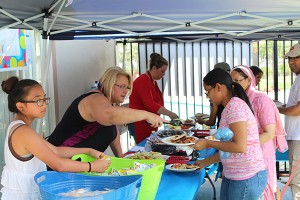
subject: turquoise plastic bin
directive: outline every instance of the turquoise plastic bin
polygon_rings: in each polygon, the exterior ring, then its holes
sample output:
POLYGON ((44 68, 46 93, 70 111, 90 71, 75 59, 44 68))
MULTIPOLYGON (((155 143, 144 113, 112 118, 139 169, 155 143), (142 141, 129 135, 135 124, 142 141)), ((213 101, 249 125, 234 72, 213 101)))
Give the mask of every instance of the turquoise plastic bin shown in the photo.
POLYGON ((83 174, 49 171, 44 171, 35 175, 34 179, 39 188, 42 199, 49 200, 61 199, 72 200, 76 199, 85 200, 133 200, 137 199, 138 195, 141 185, 142 177, 141 175, 123 176, 91 176, 83 174), (89 191, 104 191, 108 189, 113 191, 107 193, 93 196, 78 197, 74 197, 64 196, 62 194, 78 189, 85 189, 89 191))

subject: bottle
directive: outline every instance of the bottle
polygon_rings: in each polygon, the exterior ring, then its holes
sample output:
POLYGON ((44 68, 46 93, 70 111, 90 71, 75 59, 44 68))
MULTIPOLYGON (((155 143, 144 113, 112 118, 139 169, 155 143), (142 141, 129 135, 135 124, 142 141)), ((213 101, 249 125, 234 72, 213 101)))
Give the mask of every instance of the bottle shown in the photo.
POLYGON ((98 88, 98 81, 95 81, 93 86, 90 88, 93 90, 98 88))
POLYGON ((154 141, 157 137, 156 133, 154 132, 156 131, 152 131, 149 137, 146 142, 144 150, 147 152, 153 151, 152 150, 152 141, 154 141))

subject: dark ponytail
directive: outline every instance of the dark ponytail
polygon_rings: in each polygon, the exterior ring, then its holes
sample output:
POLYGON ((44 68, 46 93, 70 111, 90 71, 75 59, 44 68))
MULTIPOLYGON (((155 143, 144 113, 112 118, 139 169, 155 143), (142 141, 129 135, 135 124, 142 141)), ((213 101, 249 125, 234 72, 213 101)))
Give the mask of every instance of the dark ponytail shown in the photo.
POLYGON ((233 96, 239 97, 241 99, 248 105, 254 115, 254 112, 252 108, 252 106, 246 93, 242 86, 238 83, 234 82, 232 82, 233 88, 233 96))
POLYGON ((250 102, 248 97, 244 90, 240 84, 234 82, 231 77, 229 73, 224 70, 219 68, 216 68, 212 70, 203 78, 203 82, 207 85, 211 85, 209 86, 215 87, 217 83, 225 85, 227 89, 231 96, 235 96, 245 101, 245 102, 249 107, 251 109, 252 113, 254 113, 250 102))

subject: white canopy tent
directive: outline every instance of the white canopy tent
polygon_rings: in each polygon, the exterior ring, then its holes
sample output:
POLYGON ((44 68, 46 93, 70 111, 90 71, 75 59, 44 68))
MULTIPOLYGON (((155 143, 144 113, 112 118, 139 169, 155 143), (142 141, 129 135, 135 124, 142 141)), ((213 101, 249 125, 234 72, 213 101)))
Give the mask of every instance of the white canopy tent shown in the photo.
POLYGON ((20 28, 31 29, 42 32, 44 38, 57 39, 72 39, 89 37, 108 38, 165 38, 179 40, 199 40, 215 38, 245 40, 274 39, 298 39, 300 27, 300 3, 296 0, 254 0, 250 1, 244 0, 228 0, 224 1, 218 0, 212 0, 208 1, 200 0, 166 0, 162 1, 154 0, 148 0, 144 1, 136 0, 39 0, 29 0, 25 1, 15 0, 1 0, 0 7, 0 29, 9 28, 20 28))

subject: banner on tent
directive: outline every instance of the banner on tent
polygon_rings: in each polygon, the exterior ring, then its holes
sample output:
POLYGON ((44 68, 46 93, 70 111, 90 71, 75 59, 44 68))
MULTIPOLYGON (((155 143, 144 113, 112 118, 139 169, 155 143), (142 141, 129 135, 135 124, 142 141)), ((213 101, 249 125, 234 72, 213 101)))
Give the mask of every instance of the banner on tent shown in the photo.
POLYGON ((18 29, 8 29, 4 30, 0 30, 0 71, 9 69, 13 70, 14 68, 16 69, 20 69, 20 67, 25 67, 26 65, 26 48, 25 35, 24 30, 18 29))

